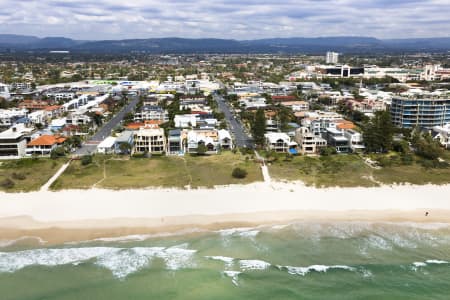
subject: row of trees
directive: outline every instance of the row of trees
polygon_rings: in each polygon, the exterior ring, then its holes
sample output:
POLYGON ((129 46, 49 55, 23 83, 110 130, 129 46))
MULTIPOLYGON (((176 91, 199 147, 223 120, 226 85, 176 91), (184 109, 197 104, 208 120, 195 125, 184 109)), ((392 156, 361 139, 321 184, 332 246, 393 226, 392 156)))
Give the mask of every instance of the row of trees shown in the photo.
POLYGON ((367 152, 372 153, 385 153, 392 150, 400 153, 403 155, 409 155, 413 153, 426 160, 437 161, 439 157, 444 153, 438 141, 434 140, 429 132, 423 132, 418 128, 413 129, 411 133, 406 130, 401 130, 404 135, 404 141, 394 141, 394 133, 399 130, 394 127, 391 120, 390 113, 386 111, 380 111, 375 113, 374 117, 368 121, 365 122, 362 127, 363 131, 363 136, 367 152))

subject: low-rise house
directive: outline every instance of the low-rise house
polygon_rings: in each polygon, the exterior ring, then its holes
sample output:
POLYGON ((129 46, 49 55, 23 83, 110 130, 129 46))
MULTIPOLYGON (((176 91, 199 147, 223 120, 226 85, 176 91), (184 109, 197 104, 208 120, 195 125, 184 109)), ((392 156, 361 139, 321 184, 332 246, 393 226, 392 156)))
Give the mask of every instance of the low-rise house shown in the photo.
POLYGON ((66 118, 59 118, 61 119, 56 119, 52 120, 49 126, 49 129, 55 132, 60 131, 65 127, 66 123, 66 118))
POLYGON ((266 141, 266 146, 267 150, 272 151, 288 153, 288 152, 293 153, 297 153, 297 143, 291 141, 289 136, 285 133, 273 132, 272 132, 264 134, 266 141))
POLYGON ((25 109, 0 109, 0 127, 4 127, 8 128, 12 126, 16 121, 23 118, 27 116, 27 110, 25 109))
POLYGON ((48 135, 43 135, 28 143, 26 149, 26 156, 31 156, 35 155, 40 156, 50 156, 51 152, 61 145, 66 141, 66 138, 60 136, 48 135))
POLYGON ((36 100, 25 100, 20 103, 19 103, 18 107, 21 109, 26 109, 29 111, 43 110, 50 105, 48 101, 36 100))
POLYGON ((169 130, 168 136, 167 149, 166 153, 169 155, 179 155, 184 154, 184 150, 183 139, 182 131, 179 129, 169 130))
POLYGON ((196 127, 197 125, 197 115, 195 114, 186 114, 182 115, 175 115, 174 120, 174 124, 176 128, 185 128, 196 127))
POLYGON ((295 135, 295 140, 298 144, 299 148, 299 152, 303 155, 319 154, 321 148, 327 147, 327 141, 321 137, 314 134, 307 127, 301 127, 296 130, 295 135))
POLYGON ((445 126, 437 126, 433 127, 433 133, 434 139, 438 140, 442 146, 446 148, 446 149, 450 149, 450 123, 448 124, 443 125, 445 126))
POLYGON ((141 127, 141 128, 134 133, 134 146, 133 153, 141 154, 150 153, 161 154, 165 152, 166 146, 166 140, 165 135, 163 129, 156 125, 141 127))
POLYGON ((103 154, 110 154, 114 153, 116 148, 115 146, 116 142, 116 138, 111 136, 109 136, 100 143, 97 147, 97 152, 103 154))
POLYGON ((233 148, 233 142, 230 134, 229 131, 225 130, 226 129, 222 129, 218 131, 218 137, 220 148, 224 150, 229 150, 233 148))
POLYGON ((44 110, 48 119, 51 119, 59 117, 64 113, 64 106, 54 105, 52 106, 47 106, 44 110))
POLYGON ((203 144, 207 150, 206 152, 210 154, 217 153, 219 144, 218 141, 218 134, 217 130, 192 130, 188 132, 187 137, 187 153, 196 153, 199 146, 203 144))
POLYGON ((32 124, 45 124, 47 120, 46 113, 44 110, 36 110, 38 111, 34 111, 28 114, 28 118, 32 124))
POLYGON ((352 129, 348 129, 344 131, 344 136, 348 139, 350 148, 352 152, 357 153, 355 152, 360 152, 364 151, 365 147, 363 141, 363 137, 361 133, 356 131, 352 129))
POLYGON ((344 131, 339 130, 335 128, 327 128, 325 135, 328 145, 336 148, 337 153, 349 153, 350 151, 350 147, 348 138, 344 136, 344 131))
POLYGON ((90 124, 92 120, 91 117, 88 116, 84 114, 76 113, 71 113, 73 114, 69 114, 66 118, 66 123, 69 125, 73 125, 77 126, 90 124))
POLYGON ((116 138, 115 143, 115 153, 120 154, 130 154, 134 143, 134 135, 133 131, 127 130, 125 130, 116 138))
POLYGON ((135 113, 134 120, 136 122, 140 122, 148 120, 156 120, 161 121, 161 123, 169 122, 169 118, 168 111, 164 109, 159 106, 143 106, 141 110, 135 113))
POLYGON ((309 109, 309 103, 305 101, 286 101, 288 102, 283 102, 281 103, 283 106, 291 108, 294 112, 303 111, 308 111, 309 109))

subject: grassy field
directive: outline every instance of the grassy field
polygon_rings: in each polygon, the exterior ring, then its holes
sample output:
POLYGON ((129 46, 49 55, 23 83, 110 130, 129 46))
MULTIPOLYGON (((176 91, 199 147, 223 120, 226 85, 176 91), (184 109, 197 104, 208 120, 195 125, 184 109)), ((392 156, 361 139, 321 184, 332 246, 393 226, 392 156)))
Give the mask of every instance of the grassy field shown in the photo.
POLYGON ((4 161, 0 161, 0 190, 10 192, 25 192, 38 190, 52 177, 65 161, 64 159, 50 160, 52 159, 42 158, 34 159, 28 158, 30 159, 25 159, 4 161), (5 183, 9 181, 9 185, 5 183))
MULTIPOLYGON (((420 158, 414 156, 414 162, 408 165, 399 163, 400 159, 393 154, 384 156, 395 162, 390 165, 377 169, 372 168, 365 164, 362 158, 357 155, 337 155, 322 157, 313 157, 299 156, 287 161, 283 156, 279 156, 276 160, 269 165, 269 170, 273 179, 282 181, 286 180, 291 181, 298 180, 303 181, 306 185, 320 187, 330 187, 334 186, 345 187, 363 187, 378 186, 382 184, 401 184, 408 183, 420 185, 431 183, 434 184, 445 184, 450 183, 450 166, 443 166, 436 168, 427 168, 422 165, 420 158)), ((449 151, 443 156, 449 163, 449 151)))
POLYGON ((270 174, 273 179, 283 181, 283 180, 294 181, 298 180, 302 181, 309 186, 323 187, 340 186, 344 187, 363 186, 376 186, 377 184, 370 179, 371 170, 357 155, 336 155, 332 156, 315 157, 301 156, 293 157, 291 161, 280 158, 269 164, 269 170, 270 174))
POLYGON ((244 158, 242 155, 225 152, 219 155, 201 156, 169 157, 164 156, 148 158, 133 158, 124 160, 118 157, 96 155, 92 164, 83 167, 80 161, 74 161, 61 177, 53 184, 52 189, 56 190, 65 189, 85 189, 93 187, 116 189, 158 187, 169 187, 184 188, 188 186, 192 188, 203 187, 211 188, 218 185, 236 184, 240 183, 244 184, 262 180, 261 172, 258 164, 244 158), (249 175, 244 179, 236 179, 231 176, 232 170, 237 166, 246 169, 249 175))

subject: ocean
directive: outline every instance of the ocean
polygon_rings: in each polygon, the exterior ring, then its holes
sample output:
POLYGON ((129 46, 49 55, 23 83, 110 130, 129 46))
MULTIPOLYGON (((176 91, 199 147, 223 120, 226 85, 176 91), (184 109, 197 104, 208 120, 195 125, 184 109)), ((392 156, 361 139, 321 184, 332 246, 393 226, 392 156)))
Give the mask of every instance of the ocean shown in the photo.
POLYGON ((39 299, 110 299, 343 299, 450 299, 450 226, 446 224, 340 222, 333 223, 296 222, 291 224, 210 231, 194 229, 174 234, 142 235, 103 239, 59 245, 46 245, 45 241, 28 236, 15 241, 0 241, 0 300, 39 299))

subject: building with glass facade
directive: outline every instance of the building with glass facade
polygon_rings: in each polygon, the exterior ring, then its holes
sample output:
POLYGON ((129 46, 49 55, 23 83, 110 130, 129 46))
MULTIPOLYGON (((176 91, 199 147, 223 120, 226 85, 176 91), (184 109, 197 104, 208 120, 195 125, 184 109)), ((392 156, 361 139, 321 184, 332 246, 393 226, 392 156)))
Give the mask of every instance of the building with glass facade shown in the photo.
POLYGON ((406 128, 412 128, 417 127, 431 129, 435 126, 442 126, 450 122, 450 97, 411 97, 407 98, 399 97, 393 97, 390 109, 392 120, 397 127, 406 128))

